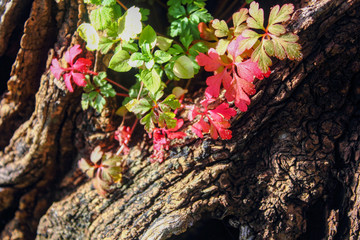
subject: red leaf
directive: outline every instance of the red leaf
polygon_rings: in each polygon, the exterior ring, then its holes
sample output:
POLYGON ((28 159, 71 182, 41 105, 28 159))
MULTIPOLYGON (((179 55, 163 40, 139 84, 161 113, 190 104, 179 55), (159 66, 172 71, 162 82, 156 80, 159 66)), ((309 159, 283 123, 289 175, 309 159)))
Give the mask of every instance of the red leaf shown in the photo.
POLYGON ((247 111, 247 107, 250 103, 250 99, 248 95, 248 94, 252 94, 255 93, 255 86, 251 83, 246 81, 235 74, 235 78, 233 80, 231 84, 228 88, 226 88, 225 98, 229 101, 234 101, 235 99, 235 106, 240 109, 239 110, 243 112, 247 111))
POLYGON ((224 102, 218 106, 213 110, 209 110, 209 112, 211 116, 214 121, 222 121, 223 117, 224 118, 228 120, 232 117, 236 115, 237 112, 234 109, 230 108, 229 107, 228 103, 224 102))
POLYGON ((76 85, 83 87, 85 87, 87 83, 85 80, 85 77, 83 73, 76 73, 72 71, 71 74, 74 81, 76 85))
POLYGON ((225 69, 220 73, 216 74, 207 78, 206 82, 208 86, 207 90, 206 88, 206 93, 213 97, 217 98, 219 96, 221 83, 223 82, 223 86, 224 84, 225 86, 226 82, 230 82, 232 78, 226 69, 225 69))
POLYGON ((73 67, 73 69, 78 71, 81 72, 86 72, 86 70, 90 67, 92 63, 90 59, 83 58, 79 58, 72 67, 73 67))
POLYGON ((222 66, 220 57, 219 56, 215 49, 211 48, 208 51, 208 55, 202 54, 204 53, 200 53, 198 54, 200 55, 196 56, 196 60, 200 66, 204 66, 205 70, 210 72, 211 71, 216 71, 218 68, 222 66))

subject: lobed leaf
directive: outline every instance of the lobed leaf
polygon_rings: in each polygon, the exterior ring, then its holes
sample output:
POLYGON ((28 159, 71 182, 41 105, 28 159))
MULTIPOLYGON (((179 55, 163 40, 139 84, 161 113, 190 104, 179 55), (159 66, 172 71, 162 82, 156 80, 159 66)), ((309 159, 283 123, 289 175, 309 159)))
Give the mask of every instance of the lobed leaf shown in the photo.
POLYGON ((212 23, 212 26, 215 30, 215 36, 220 37, 224 37, 229 35, 230 33, 229 29, 228 28, 227 23, 223 20, 214 19, 212 23))
POLYGON ((140 121, 140 123, 144 125, 144 127, 147 132, 151 132, 155 127, 154 120, 156 120, 156 117, 153 110, 151 110, 150 113, 146 114, 140 121))
POLYGON ((269 17, 268 27, 269 26, 270 26, 277 23, 284 22, 290 19, 290 15, 293 13, 294 9, 294 5, 292 4, 284 4, 281 8, 281 10, 279 5, 274 6, 271 10, 269 17))
POLYGON ((290 33, 283 35, 279 37, 273 37, 272 40, 274 44, 275 54, 275 56, 279 58, 281 60, 285 59, 286 55, 290 60, 301 60, 302 57, 301 48, 300 44, 296 43, 297 39, 298 41, 298 36, 294 34, 290 33))
POLYGON ((265 30, 264 25, 263 27, 264 21, 264 13, 263 9, 259 8, 259 3, 255 2, 252 2, 250 5, 249 12, 250 16, 247 20, 247 23, 248 27, 256 29, 260 29, 265 30))

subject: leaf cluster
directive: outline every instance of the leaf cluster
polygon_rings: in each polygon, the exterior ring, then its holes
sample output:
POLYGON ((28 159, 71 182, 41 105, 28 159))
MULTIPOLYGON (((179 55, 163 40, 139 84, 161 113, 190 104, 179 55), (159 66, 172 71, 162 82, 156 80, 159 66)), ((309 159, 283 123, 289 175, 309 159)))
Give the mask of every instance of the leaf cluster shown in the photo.
POLYGON ((106 102, 105 98, 111 97, 115 97, 116 96, 116 92, 113 88, 111 84, 109 84, 106 80, 106 72, 100 72, 98 75, 93 77, 93 81, 91 82, 89 77, 87 74, 87 78, 88 82, 84 89, 85 92, 82 95, 81 103, 83 111, 84 110, 86 110, 90 106, 97 110, 99 112, 101 112, 106 102))
POLYGON ((79 168, 91 178, 92 178, 93 184, 95 188, 100 195, 105 196, 110 189, 111 184, 121 181, 122 177, 123 168, 124 167, 120 166, 121 162, 121 156, 115 156, 110 153, 104 153, 98 145, 93 151, 90 156, 90 160, 83 158, 80 159, 78 163, 79 168))

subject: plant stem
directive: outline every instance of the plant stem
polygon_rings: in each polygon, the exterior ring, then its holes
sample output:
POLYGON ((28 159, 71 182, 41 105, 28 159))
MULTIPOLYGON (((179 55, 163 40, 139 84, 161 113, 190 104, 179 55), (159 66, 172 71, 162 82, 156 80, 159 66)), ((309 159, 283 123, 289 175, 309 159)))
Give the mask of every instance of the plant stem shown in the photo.
POLYGON ((128 9, 120 0, 116 0, 119 5, 123 8, 124 8, 125 11, 129 10, 128 9))
MULTIPOLYGON (((117 86, 127 92, 129 92, 129 89, 126 88, 120 84, 108 78, 106 78, 104 79, 111 83, 117 86)), ((94 71, 87 70, 87 72, 85 73, 90 74, 97 76, 99 74, 96 72, 92 72, 94 71)))
POLYGON ((137 117, 131 129, 130 134, 132 134, 138 122, 138 118, 137 117))
POLYGON ((127 92, 129 92, 129 89, 126 88, 120 84, 108 78, 105 78, 107 81, 117 86, 127 92))
POLYGON ((139 92, 137 98, 137 100, 139 100, 143 87, 143 82, 141 82, 141 84, 139 92))
POLYGON ((120 93, 116 93, 117 96, 129 97, 129 95, 127 94, 120 93))

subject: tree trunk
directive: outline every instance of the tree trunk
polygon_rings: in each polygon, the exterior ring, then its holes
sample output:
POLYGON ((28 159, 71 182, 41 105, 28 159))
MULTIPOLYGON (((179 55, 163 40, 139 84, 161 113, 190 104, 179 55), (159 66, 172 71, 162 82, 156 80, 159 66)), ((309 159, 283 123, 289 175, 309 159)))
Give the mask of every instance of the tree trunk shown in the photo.
MULTIPOLYGON (((259 82, 249 110, 232 122, 233 139, 226 141, 215 141, 207 137, 200 139, 188 138, 169 150, 169 157, 161 164, 150 164, 147 158, 150 150, 145 140, 132 147, 126 161, 128 168, 125 181, 116 187, 109 198, 100 197, 77 168, 76 162, 102 140, 108 138, 117 126, 111 127, 112 113, 104 112, 99 116, 90 111, 84 113, 80 107, 80 90, 66 94, 62 83, 56 81, 48 70, 52 58, 61 56, 73 44, 82 43, 75 31, 79 23, 83 22, 87 14, 85 5, 75 0, 54 1, 50 0, 5 0, 0 3, 0 63, 2 86, 9 77, 9 62, 14 63, 0 104, 0 227, 2 239, 227 239, 358 239, 360 230, 360 107, 360 34, 360 0, 340 0, 294 1, 298 7, 288 27, 299 35, 304 57, 300 62, 277 62, 269 79, 259 82)), ((101 57, 95 56, 99 63, 101 57)))

